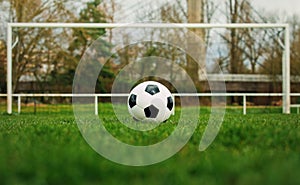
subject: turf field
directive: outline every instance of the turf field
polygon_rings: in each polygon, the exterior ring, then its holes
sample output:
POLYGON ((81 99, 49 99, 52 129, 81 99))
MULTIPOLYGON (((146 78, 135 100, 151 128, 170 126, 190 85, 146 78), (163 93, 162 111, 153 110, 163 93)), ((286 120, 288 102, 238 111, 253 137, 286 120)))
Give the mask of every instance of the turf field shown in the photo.
MULTIPOLYGON (((275 109, 265 110, 249 109, 250 114, 243 116, 241 108, 228 109, 222 126, 218 136, 211 146, 204 152, 198 152, 198 146, 209 117, 209 110, 202 110, 198 127, 187 145, 178 153, 171 158, 161 163, 143 167, 129 167, 114 163, 102 157, 90 148, 81 135, 76 124, 70 107, 56 107, 55 111, 50 113, 41 111, 33 114, 30 109, 26 110, 20 115, 8 115, 4 113, 0 115, 0 184, 29 184, 33 185, 48 184, 159 184, 203 184, 207 185, 222 184, 232 185, 237 184, 247 185, 258 184, 300 184, 300 116, 296 114, 287 115, 279 114, 280 110, 275 109)), ((177 117, 173 117, 168 121, 142 137, 119 123, 109 105, 103 104, 101 110, 106 111, 103 117, 106 121, 105 126, 110 133, 125 142, 143 145, 156 142, 164 138, 174 130, 177 117)))

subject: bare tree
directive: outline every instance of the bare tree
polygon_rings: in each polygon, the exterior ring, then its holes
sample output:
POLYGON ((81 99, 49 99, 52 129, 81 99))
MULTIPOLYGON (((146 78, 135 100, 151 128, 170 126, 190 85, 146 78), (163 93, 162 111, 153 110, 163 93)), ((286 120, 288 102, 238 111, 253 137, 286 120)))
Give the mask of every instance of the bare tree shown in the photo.
MULTIPOLYGON (((120 6, 114 1, 116 0, 103 0, 103 1, 99 6, 100 11, 104 13, 104 15, 106 22, 113 23, 115 23, 115 14, 120 10, 120 6)), ((111 42, 112 42, 112 40, 113 34, 112 29, 107 29, 109 30, 108 37, 109 38, 108 41, 111 42)))
MULTIPOLYGON (((64 46, 61 41, 69 37, 66 37, 67 32, 44 28, 45 29, 27 28, 13 29, 14 39, 18 40, 17 44, 13 50, 13 90, 16 90, 19 80, 22 75, 41 76, 37 73, 41 73, 46 70, 47 71, 43 74, 48 76, 50 67, 55 64, 55 62, 59 56, 57 52, 63 50, 64 46), (47 69, 43 68, 43 64, 48 65, 47 69)), ((74 17, 70 11, 65 8, 62 2, 56 1, 25 0, 12 0, 10 3, 11 10, 10 11, 11 22, 53 22, 66 20, 68 21, 72 21, 74 17)), ((36 80, 44 80, 41 78, 36 78, 36 80)))
MULTIPOLYGON (((272 31, 251 28, 245 29, 239 29, 234 28, 226 30, 228 31, 224 34, 221 34, 221 38, 227 43, 228 49, 228 61, 227 70, 233 74, 250 73, 254 74, 257 73, 257 70, 262 61, 267 50, 266 44, 273 33, 271 33, 272 31)), ((262 21, 262 17, 252 6, 249 0, 228 0, 226 4, 229 13, 226 15, 228 22, 233 23, 258 23, 262 21)))
MULTIPOLYGON (((240 70, 242 58, 241 53, 238 49, 238 45, 240 34, 239 36, 239 32, 237 29, 233 28, 234 29, 230 29, 230 72, 234 74, 239 73, 240 73, 241 69, 240 70)), ((239 15, 238 17, 240 7, 239 4, 239 0, 229 0, 228 2, 229 12, 228 19, 229 19, 231 23, 239 23, 239 15)))
POLYGON ((294 15, 289 22, 290 22, 292 28, 291 31, 292 31, 291 38, 292 39, 291 46, 291 74, 294 75, 300 75, 300 17, 295 15, 294 15))
MULTIPOLYGON (((261 73, 270 75, 274 77, 279 75, 282 74, 282 67, 283 49, 283 45, 282 40, 284 40, 283 30, 272 30, 272 34, 268 36, 268 43, 264 46, 265 50, 264 60, 259 68, 259 72, 261 73)), ((294 75, 299 75, 300 73, 299 66, 300 68, 300 57, 299 52, 300 46, 300 42, 299 38, 300 34, 300 29, 299 24, 300 26, 300 20, 298 16, 295 15, 291 17, 285 17, 286 21, 284 21, 290 23, 291 27, 291 35, 290 37, 291 41, 291 45, 290 49, 291 53, 290 55, 291 59, 291 74, 294 75)), ((272 14, 268 19, 274 21, 274 22, 278 22, 280 18, 275 15, 272 14)))

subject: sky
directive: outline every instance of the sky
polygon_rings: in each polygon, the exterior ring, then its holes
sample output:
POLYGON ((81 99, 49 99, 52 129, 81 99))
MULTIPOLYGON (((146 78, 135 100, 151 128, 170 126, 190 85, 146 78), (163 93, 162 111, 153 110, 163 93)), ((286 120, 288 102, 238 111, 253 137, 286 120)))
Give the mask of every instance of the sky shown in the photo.
MULTIPOLYGON (((271 14, 276 13, 274 14, 279 13, 280 17, 282 16, 280 15, 286 15, 291 16, 294 14, 298 14, 300 17, 300 0, 250 0, 252 1, 252 5, 260 12, 266 11, 266 13, 270 13, 271 14)), ((118 22, 124 22, 128 21, 128 19, 124 19, 124 17, 134 17, 135 13, 138 12, 141 7, 147 7, 150 9, 156 8, 154 7, 157 6, 167 3, 172 4, 177 2, 174 0, 116 0, 117 4, 118 2, 122 8, 122 10, 117 18, 118 22)), ((224 0, 213 0, 217 5, 219 1, 220 3, 224 3, 224 0)))
MULTIPOLYGON (((114 0, 122 6, 122 10, 116 17, 116 21, 119 22, 130 22, 134 21, 135 13, 139 11, 140 8, 141 7, 156 8, 161 4, 167 3, 172 4, 176 2, 175 0, 114 0)), ((259 10, 265 10, 266 12, 273 13, 279 12, 280 15, 284 15, 286 14, 290 16, 294 14, 298 14, 300 18, 300 0, 251 0, 254 7, 258 9, 259 10)), ((4 31, 5 30, 1 29, 5 27, 1 26, 4 20, 2 20, 3 16, 0 16, 0 39, 2 35, 3 36, 4 31)), ((219 2, 224 2, 224 0, 213 0, 216 2, 221 1, 219 2)), ((82 0, 79 2, 85 2, 90 0, 82 0)), ((0 9, 2 8, 1 6, 0 9)))
POLYGON ((296 14, 300 15, 300 1, 298 0, 252 0, 253 6, 259 8, 259 9, 261 8, 271 12, 287 13, 289 15, 296 14))

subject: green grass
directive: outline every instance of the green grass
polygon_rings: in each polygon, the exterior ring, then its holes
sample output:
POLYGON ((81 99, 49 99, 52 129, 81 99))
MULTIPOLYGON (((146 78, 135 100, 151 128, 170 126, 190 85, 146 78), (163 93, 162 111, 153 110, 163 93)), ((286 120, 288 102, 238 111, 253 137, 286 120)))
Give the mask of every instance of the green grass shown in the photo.
MULTIPOLYGON (((105 159, 90 148, 81 135, 75 121, 70 107, 64 107, 56 106, 57 110, 53 113, 39 109, 36 115, 32 114, 31 110, 24 109, 24 113, 20 115, 0 115, 0 184, 29 184, 33 185, 48 184, 149 184, 204 184, 208 185, 221 184, 240 184, 244 185, 251 184, 300 184, 300 144, 300 116, 296 114, 287 115, 277 114, 277 110, 269 109, 270 113, 261 113, 261 110, 249 109, 250 114, 245 116, 241 115, 241 109, 228 109, 219 134, 211 146, 205 152, 198 152, 198 146, 209 117, 209 109, 201 109, 201 119, 195 133, 185 147, 171 158, 161 163, 143 167, 132 167, 120 165, 105 159)), ((101 110, 105 111, 106 129, 122 141, 137 145, 143 145, 156 142, 168 136, 176 126, 176 116, 156 129, 141 136, 141 133, 128 129, 119 123, 110 108, 110 104, 104 104, 101 110)))

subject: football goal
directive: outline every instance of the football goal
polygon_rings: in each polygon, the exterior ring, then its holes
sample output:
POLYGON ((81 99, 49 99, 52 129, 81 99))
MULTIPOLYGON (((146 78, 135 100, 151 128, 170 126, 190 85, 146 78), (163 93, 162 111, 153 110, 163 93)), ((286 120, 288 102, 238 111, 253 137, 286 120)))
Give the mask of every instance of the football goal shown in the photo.
MULTIPOLYGON (((7 72, 6 76, 7 86, 6 94, 7 110, 8 115, 13 113, 13 102, 14 98, 18 98, 18 113, 21 109, 21 98, 26 97, 61 97, 86 96, 95 98, 95 114, 98 114, 98 97, 126 97, 126 93, 115 94, 110 92, 101 91, 97 92, 78 95, 71 92, 65 93, 58 90, 53 93, 47 89, 43 92, 33 93, 29 91, 19 92, 15 92, 14 86, 16 75, 21 76, 13 71, 16 70, 15 63, 20 61, 15 61, 18 53, 23 52, 23 59, 30 58, 36 60, 36 64, 27 64, 25 67, 30 65, 50 75, 47 76, 41 76, 33 71, 27 70, 35 76, 35 80, 51 81, 52 69, 58 68, 66 72, 67 68, 63 68, 67 65, 76 65, 74 64, 56 62, 60 60, 68 61, 75 60, 74 57, 67 57, 64 52, 54 50, 59 46, 49 46, 55 41, 60 47, 69 49, 73 56, 79 56, 86 48, 79 44, 91 42, 94 39, 91 31, 88 32, 89 36, 84 39, 70 40, 71 44, 65 43, 63 35, 50 41, 45 37, 28 43, 29 46, 26 50, 18 49, 13 51, 18 44, 26 39, 19 36, 22 30, 31 30, 31 34, 36 34, 35 37, 39 38, 39 29, 47 30, 44 33, 45 36, 50 31, 54 36, 63 33, 68 34, 75 33, 70 29, 78 29, 77 34, 86 34, 81 31, 85 29, 91 30, 96 29, 112 30, 115 28, 124 29, 122 28, 139 29, 182 29, 203 30, 207 31, 216 29, 231 30, 229 29, 244 30, 262 30, 279 29, 282 31, 280 36, 277 39, 281 46, 282 53, 281 74, 281 92, 274 93, 268 92, 260 93, 250 92, 240 93, 228 92, 216 93, 212 92, 194 93, 187 92, 182 94, 174 93, 174 96, 202 96, 211 97, 215 96, 232 97, 237 96, 243 98, 242 103, 244 107, 244 115, 246 112, 247 97, 264 96, 279 96, 282 100, 282 112, 286 114, 290 114, 291 102, 290 71, 290 32, 288 24, 197 24, 188 23, 184 24, 158 23, 135 23, 131 24, 107 23, 7 23, 7 72), (48 57, 53 57, 55 65, 48 61, 44 63, 38 63, 38 61, 44 61, 48 57), (43 45, 53 48, 53 51, 49 50, 45 51, 43 45), (38 44, 42 46, 30 47, 38 44), (36 55, 34 57, 29 55, 36 55), (80 47, 80 51, 77 47, 80 47)), ((135 55, 137 61, 139 57, 137 53, 141 47, 138 45, 135 47, 126 47, 127 55, 122 55, 129 60, 133 60, 131 55, 135 55)), ((99 78, 99 89, 104 88, 105 84, 112 83, 107 80, 110 74, 108 69, 100 80, 99 78)), ((114 61, 110 70, 114 71, 114 66, 123 64, 122 59, 114 61)), ((110 36, 102 44, 108 47, 112 45, 110 36)), ((216 47, 212 49, 222 54, 227 51, 216 47)), ((30 76, 22 75, 24 81, 30 81, 30 76)), ((167 33, 160 33, 160 37, 168 37, 167 33)), ((119 39, 126 45, 126 37, 119 39)), ((121 55, 123 51, 122 48, 115 51, 121 55)), ((155 33, 146 32, 147 35, 151 35, 155 38, 155 33)), ((232 74, 231 78, 226 80, 233 79, 238 76, 232 74)), ((68 77, 60 76, 61 81, 68 77)), ((153 50, 147 50, 147 52, 157 52, 153 50)), ((216 79, 217 73, 211 77, 216 79)), ((211 76, 207 72, 207 79, 211 76)), ((173 50, 176 52, 180 54, 179 50, 173 50)), ((212 35, 209 40, 214 40, 212 35)), ((102 49, 105 55, 106 49, 102 49)), ((153 48, 157 48, 156 44, 153 48)), ((35 87, 34 83, 31 87, 35 87)), ((138 38, 138 33, 135 33, 138 38)), ((99 60, 101 63, 101 56, 99 60)))

